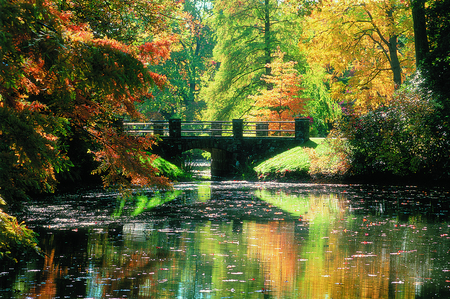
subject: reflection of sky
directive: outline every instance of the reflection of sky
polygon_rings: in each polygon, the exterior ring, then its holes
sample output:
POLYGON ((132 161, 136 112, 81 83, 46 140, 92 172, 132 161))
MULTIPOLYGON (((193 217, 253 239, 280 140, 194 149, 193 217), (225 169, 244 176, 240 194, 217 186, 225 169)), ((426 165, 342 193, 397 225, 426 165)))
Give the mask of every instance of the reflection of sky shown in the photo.
MULTIPOLYGON (((138 207, 148 207, 153 197, 149 193, 144 201, 127 201, 122 207, 122 222, 102 227, 70 228, 71 236, 76 236, 82 244, 66 247, 65 230, 41 230, 42 246, 48 252, 58 250, 51 260, 48 256, 44 267, 37 261, 27 264, 17 276, 14 288, 22 290, 11 298, 35 297, 48 298, 47 290, 55 290, 54 296, 81 296, 85 298, 125 297, 130 298, 248 298, 268 296, 275 298, 412 298, 433 294, 448 296, 450 276, 448 249, 450 245, 448 209, 445 199, 448 194, 445 190, 424 191, 411 187, 396 190, 362 186, 299 185, 289 188, 282 184, 262 184, 223 182, 202 184, 199 188, 192 183, 176 187, 177 196, 169 195, 158 198, 173 198, 161 207, 140 212, 139 217, 131 216, 138 207), (84 282, 85 289, 74 290, 69 287, 77 282, 84 282), (196 217, 180 218, 189 208, 196 217), (244 218, 233 218, 231 213, 237 213, 244 218), (38 284, 48 288, 35 288, 38 284), (83 249, 77 252, 74 247, 83 249)), ((71 211, 72 202, 61 202, 65 209, 71 211)), ((53 204, 49 205, 53 211, 64 211, 53 204)), ((83 223, 94 223, 83 216, 83 223)), ((114 211, 119 205, 111 205, 110 211, 114 211)), ((83 205, 85 212, 94 215, 83 205)))

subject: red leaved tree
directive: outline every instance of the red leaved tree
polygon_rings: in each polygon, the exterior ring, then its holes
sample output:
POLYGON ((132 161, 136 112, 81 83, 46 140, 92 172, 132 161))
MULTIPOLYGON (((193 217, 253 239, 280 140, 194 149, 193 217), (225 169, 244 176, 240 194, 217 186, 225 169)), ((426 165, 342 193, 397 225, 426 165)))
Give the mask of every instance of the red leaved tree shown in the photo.
MULTIPOLYGON (((12 1, 0 0, 0 195, 9 202, 16 200, 28 190, 53 191, 57 183, 55 173, 69 170, 72 164, 68 156, 67 140, 75 136, 84 136, 91 144, 90 153, 100 163, 96 173, 101 173, 105 186, 113 184, 119 186, 134 184, 142 186, 169 187, 169 180, 157 175, 158 170, 151 166, 152 157, 145 151, 152 147, 154 140, 147 138, 130 136, 123 133, 118 124, 123 117, 128 116, 137 119, 141 117, 133 105, 143 96, 150 96, 151 89, 164 85, 165 77, 150 71, 151 66, 169 58, 171 44, 175 38, 162 31, 164 19, 161 15, 154 15, 154 21, 159 31, 152 32, 152 41, 108 38, 106 34, 99 36, 87 21, 77 17, 74 10, 66 10, 53 0, 20 0, 12 1)), ((152 13, 157 11, 161 1, 152 6, 152 13)), ((130 8, 123 12, 137 16, 130 8)), ((129 7, 139 7, 139 1, 135 1, 135 5, 129 7)), ((153 4, 144 0, 147 6, 153 4)))

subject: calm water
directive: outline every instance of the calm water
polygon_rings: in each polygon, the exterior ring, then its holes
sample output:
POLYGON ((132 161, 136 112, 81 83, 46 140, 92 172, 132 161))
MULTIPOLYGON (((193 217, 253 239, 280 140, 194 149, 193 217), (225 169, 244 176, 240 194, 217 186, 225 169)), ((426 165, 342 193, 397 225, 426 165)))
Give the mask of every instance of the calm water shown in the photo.
POLYGON ((450 227, 449 208, 450 190, 441 188, 425 189, 410 187, 355 185, 315 185, 235 182, 230 181, 177 184, 173 192, 159 193, 143 192, 125 200, 115 193, 88 192, 57 197, 43 202, 33 202, 22 216, 32 228, 40 233, 41 246, 46 253, 46 257, 23 263, 15 269, 0 268, 0 298, 450 298, 450 227))

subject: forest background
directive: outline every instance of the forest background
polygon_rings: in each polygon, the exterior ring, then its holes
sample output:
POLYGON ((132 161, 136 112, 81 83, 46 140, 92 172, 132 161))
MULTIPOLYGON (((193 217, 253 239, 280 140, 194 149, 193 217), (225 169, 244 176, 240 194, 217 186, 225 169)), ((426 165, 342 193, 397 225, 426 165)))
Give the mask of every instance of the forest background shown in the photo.
MULTIPOLYGON (((85 184, 92 182, 126 189, 132 185, 170 189, 170 183, 153 164, 154 156, 148 151, 157 140, 149 138, 128 136, 119 127, 123 119, 229 120, 235 118, 254 120, 291 120, 297 117, 309 117, 311 121, 311 136, 327 136, 333 151, 328 156, 340 156, 339 167, 333 168, 334 174, 349 176, 370 176, 425 177, 443 181, 449 178, 449 119, 450 25, 449 0, 321 0, 265 0, 261 1, 237 0, 190 1, 160 0, 155 1, 19 0, 14 1, 0 0, 0 203, 22 204, 35 192, 52 192, 74 182, 85 184)), ((1 212, 1 256, 11 255, 13 245, 24 249, 36 242, 31 238, 17 239, 21 232, 24 237, 33 235, 13 217, 1 212)), ((326 159, 316 159, 316 170, 321 164, 328 165, 326 159)))

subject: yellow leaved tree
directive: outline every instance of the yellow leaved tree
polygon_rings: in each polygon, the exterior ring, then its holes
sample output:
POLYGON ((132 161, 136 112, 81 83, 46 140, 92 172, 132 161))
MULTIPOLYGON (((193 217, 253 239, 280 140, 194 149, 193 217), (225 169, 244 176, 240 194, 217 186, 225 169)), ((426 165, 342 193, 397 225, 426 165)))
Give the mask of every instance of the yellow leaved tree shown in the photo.
POLYGON ((331 90, 333 98, 339 102, 354 103, 360 112, 389 102, 394 91, 401 85, 405 78, 415 70, 413 27, 411 12, 408 1, 400 0, 322 0, 305 20, 303 38, 300 46, 306 53, 310 63, 319 63, 327 68, 332 78, 331 90))

